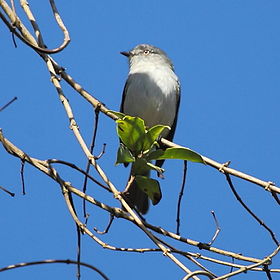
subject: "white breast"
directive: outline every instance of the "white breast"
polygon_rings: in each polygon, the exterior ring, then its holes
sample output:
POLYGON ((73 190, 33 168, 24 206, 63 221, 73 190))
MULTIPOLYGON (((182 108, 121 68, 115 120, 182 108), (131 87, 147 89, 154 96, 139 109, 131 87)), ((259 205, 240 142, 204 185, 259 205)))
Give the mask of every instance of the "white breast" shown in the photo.
POLYGON ((170 67, 160 65, 160 67, 153 63, 146 63, 142 64, 137 62, 136 67, 131 66, 126 87, 126 93, 123 108, 124 113, 128 115, 141 117, 145 122, 148 127, 151 127, 158 124, 167 125, 171 127, 174 121, 177 107, 179 85, 177 77, 170 67))

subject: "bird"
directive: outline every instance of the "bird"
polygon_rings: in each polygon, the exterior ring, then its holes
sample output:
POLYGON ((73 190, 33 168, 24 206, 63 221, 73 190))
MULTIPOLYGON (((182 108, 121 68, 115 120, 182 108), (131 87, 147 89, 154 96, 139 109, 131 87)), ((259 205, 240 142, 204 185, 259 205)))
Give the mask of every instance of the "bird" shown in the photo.
MULTIPOLYGON (((181 89, 179 80, 174 71, 173 63, 164 51, 157 47, 147 44, 139 44, 129 51, 119 52, 128 58, 129 64, 129 73, 124 87, 120 109, 120 112, 130 116, 142 118, 148 128, 158 125, 166 125, 170 127, 170 130, 165 129, 160 136, 170 141, 174 140, 173 139, 176 127, 180 102, 181 89)), ((134 180, 123 193, 126 200, 130 205, 134 207, 142 214, 146 214, 149 209, 149 200, 147 195, 138 187, 134 180)), ((160 168, 163 164, 164 160, 159 160, 155 163, 160 168)), ((160 148, 167 149, 162 144, 160 148)), ((144 174, 148 176, 149 174, 144 174)))

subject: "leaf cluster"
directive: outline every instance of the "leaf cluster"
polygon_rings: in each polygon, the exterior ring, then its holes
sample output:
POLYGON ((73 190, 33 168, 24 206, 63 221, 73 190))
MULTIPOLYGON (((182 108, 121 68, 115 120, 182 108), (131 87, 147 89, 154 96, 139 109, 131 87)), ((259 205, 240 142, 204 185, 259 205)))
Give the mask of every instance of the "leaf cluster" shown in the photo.
POLYGON ((116 120, 117 128, 117 133, 121 142, 117 154, 116 164, 127 164, 132 163, 131 175, 135 176, 137 186, 145 192, 152 201, 155 206, 161 199, 161 194, 159 181, 149 178, 150 170, 155 170, 160 177, 164 171, 163 169, 151 163, 154 160, 160 160, 177 159, 195 162, 204 163, 201 155, 187 148, 168 148, 164 150, 160 148, 158 141, 159 138, 166 129, 170 130, 170 126, 161 125, 157 125, 150 128, 146 127, 143 118, 128 116, 118 112, 112 112, 120 118, 116 120))

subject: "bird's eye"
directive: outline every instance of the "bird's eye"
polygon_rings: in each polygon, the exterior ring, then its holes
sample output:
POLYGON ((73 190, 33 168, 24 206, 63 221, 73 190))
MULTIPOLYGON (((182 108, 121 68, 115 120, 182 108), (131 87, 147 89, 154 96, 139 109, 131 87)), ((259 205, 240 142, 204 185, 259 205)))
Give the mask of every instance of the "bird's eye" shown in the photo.
POLYGON ((144 50, 144 54, 147 55, 151 52, 148 50, 144 50))

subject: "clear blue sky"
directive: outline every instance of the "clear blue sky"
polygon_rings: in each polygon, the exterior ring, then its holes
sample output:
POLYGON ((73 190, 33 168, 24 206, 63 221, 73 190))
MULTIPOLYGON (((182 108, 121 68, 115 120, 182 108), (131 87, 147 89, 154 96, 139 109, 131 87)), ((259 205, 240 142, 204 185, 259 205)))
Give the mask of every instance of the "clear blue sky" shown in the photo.
MULTIPOLYGON (((140 43, 149 43, 164 49, 173 61, 182 86, 182 99, 175 141, 219 162, 231 161, 231 167, 280 185, 279 162, 280 46, 280 2, 255 0, 197 1, 79 1, 70 0, 66 3, 57 3, 61 15, 70 33, 72 41, 66 49, 53 57, 87 90, 113 110, 118 110, 128 69, 126 58, 120 55, 119 51, 128 50, 140 43)), ((14 48, 10 32, 0 23, 1 94, 0 106, 17 96, 18 100, 0 114, 0 125, 6 137, 30 155, 41 159, 56 158, 70 161, 84 168, 86 160, 69 127, 68 120, 54 88, 50 82, 48 71, 42 60, 30 49, 17 40, 18 47, 14 48)), ((76 259, 76 230, 57 184, 30 166, 25 166, 26 196, 21 196, 20 161, 10 156, 0 146, 0 185, 16 193, 14 199, 0 191, 1 252, 0 267, 15 263, 45 259, 76 259)), ((181 232, 183 236, 202 242, 210 241, 216 227, 209 211, 214 210, 221 226, 221 232, 214 246, 246 255, 261 258, 271 253, 275 247, 266 231, 246 213, 233 196, 222 174, 210 167, 189 163, 186 192, 183 199, 181 232)), ((103 249, 85 235, 82 244, 82 260, 98 267, 112 279, 183 279, 184 273, 167 258, 158 253, 121 253, 103 249)), ((149 222, 175 232, 176 204, 181 181, 182 161, 172 161, 165 164, 165 179, 161 183, 163 198, 159 205, 151 208, 147 216, 149 222)), ((96 146, 96 155, 100 152, 103 143, 107 143, 106 153, 99 162, 120 191, 124 188, 130 170, 114 164, 118 142, 113 121, 101 115, 96 146)), ((279 209, 269 193, 255 185, 233 178, 236 188, 244 200, 272 229, 280 239, 279 209)), ((121 219, 115 220, 109 233, 99 238, 111 245, 122 247, 154 247, 141 231, 121 219)), ((0 273, 0 279, 75 279, 75 266, 51 265, 31 267, 0 273)), ((49 49, 57 46, 62 42, 62 36, 51 17, 48 1, 30 1, 49 49)), ((91 137, 93 118, 92 108, 63 82, 65 93, 71 102, 75 116, 84 137, 89 142, 91 137)), ((96 226, 101 230, 106 226, 108 216, 95 207, 89 207, 90 217, 89 225, 91 229, 96 226)), ((80 175, 66 168, 59 167, 63 178, 81 189, 83 179, 80 175)), ((89 192, 99 200, 118 206, 111 195, 100 191, 91 183, 89 192)), ((248 273, 233 279, 266 279, 264 274, 248 273)), ((229 268, 203 263, 219 275, 228 272, 229 268)), ((82 279, 100 279, 90 270, 82 269, 82 279)), ((280 268, 280 257, 275 257, 272 267, 280 268)), ((197 253, 197 248, 185 245, 184 250, 197 253)), ((81 209, 81 200, 75 200, 77 209, 81 209)), ((190 269, 194 269, 193 264, 183 261, 190 269)), ((198 252, 215 257, 204 250, 198 252)))

